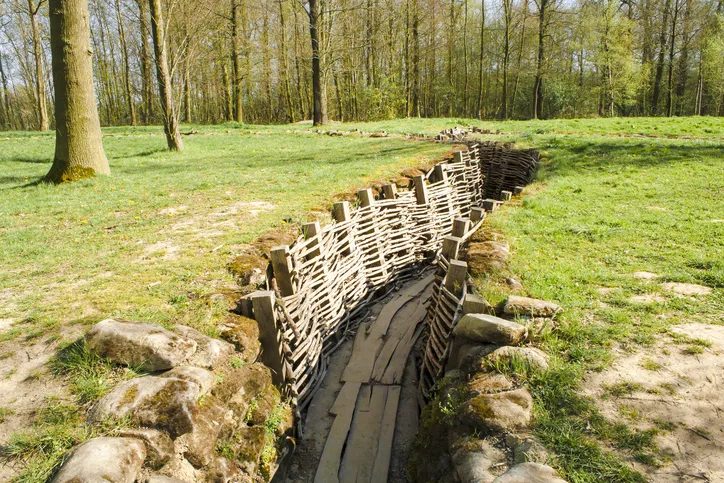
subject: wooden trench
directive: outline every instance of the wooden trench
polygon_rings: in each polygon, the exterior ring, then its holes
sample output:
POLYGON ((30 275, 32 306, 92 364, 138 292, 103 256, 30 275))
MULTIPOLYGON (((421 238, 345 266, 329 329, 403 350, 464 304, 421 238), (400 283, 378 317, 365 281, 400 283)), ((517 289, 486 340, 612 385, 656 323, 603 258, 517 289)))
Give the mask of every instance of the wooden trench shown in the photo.
POLYGON ((271 250, 272 290, 255 292, 247 297, 247 310, 259 323, 263 362, 272 369, 274 382, 292 402, 298 419, 325 377, 331 353, 349 337, 355 336, 351 358, 341 377, 342 387, 329 413, 335 417, 315 476, 315 482, 387 482, 402 378, 410 351, 421 336, 426 339, 419 380, 420 398, 427 399, 444 370, 453 329, 462 312, 467 295, 467 264, 457 259, 460 248, 481 225, 487 211, 494 209, 501 202, 484 198, 481 152, 491 148, 474 144, 468 150, 455 152, 452 160, 437 165, 425 175, 414 177, 414 190, 397 192, 395 185, 385 185, 378 200, 370 189, 358 191, 359 207, 353 211, 348 201, 333 204, 333 223, 321 227, 318 222, 303 225, 303 235, 291 246, 280 246, 271 250), (371 323, 360 324, 370 306, 400 288, 371 323))

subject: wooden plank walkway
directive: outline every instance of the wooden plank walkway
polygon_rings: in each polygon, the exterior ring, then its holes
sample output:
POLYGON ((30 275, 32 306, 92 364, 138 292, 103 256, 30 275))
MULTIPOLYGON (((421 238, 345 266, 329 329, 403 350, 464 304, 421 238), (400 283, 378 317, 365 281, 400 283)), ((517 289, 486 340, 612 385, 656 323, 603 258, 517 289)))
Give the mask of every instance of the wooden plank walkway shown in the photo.
POLYGON ((330 411, 335 418, 329 433, 315 477, 315 483, 382 483, 387 481, 392 453, 398 405, 400 400, 402 377, 409 354, 422 329, 422 323, 426 314, 425 298, 434 279, 432 274, 407 286, 384 306, 379 315, 371 324, 361 325, 355 338, 352 354, 340 380, 344 383, 330 411))

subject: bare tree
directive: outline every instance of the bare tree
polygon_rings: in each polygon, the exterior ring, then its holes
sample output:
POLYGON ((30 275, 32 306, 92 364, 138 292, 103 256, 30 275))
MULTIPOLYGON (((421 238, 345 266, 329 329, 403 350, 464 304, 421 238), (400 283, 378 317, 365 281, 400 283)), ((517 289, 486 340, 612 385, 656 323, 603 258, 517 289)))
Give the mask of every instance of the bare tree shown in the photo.
POLYGON ((46 0, 39 0, 37 4, 32 0, 28 0, 28 14, 30 19, 32 30, 32 35, 33 51, 35 63, 35 94, 37 106, 38 124, 40 131, 46 131, 49 127, 49 123, 46 102, 46 90, 44 76, 42 46, 38 21, 38 17, 41 7, 45 4, 46 0))
POLYGON ((52 66, 55 96, 56 140, 53 164, 46 178, 51 182, 60 183, 86 178, 96 174, 110 174, 108 162, 104 152, 94 89, 91 57, 89 16, 87 0, 49 0, 51 39, 52 66))

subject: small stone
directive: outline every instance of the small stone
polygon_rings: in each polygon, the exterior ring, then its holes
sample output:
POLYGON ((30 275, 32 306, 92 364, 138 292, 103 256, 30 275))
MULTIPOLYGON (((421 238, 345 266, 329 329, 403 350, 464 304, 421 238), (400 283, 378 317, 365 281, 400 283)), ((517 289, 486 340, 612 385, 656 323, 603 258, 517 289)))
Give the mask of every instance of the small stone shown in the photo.
POLYGON ((182 379, 146 376, 121 383, 94 405, 88 416, 88 420, 92 425, 108 418, 122 419, 127 416, 132 417, 139 425, 166 430, 173 437, 177 437, 192 430, 193 424, 192 413, 196 408, 200 390, 198 385, 182 379))
POLYGON ((482 394, 475 397, 466 402, 463 407, 461 417, 464 422, 478 429, 497 431, 509 431, 527 428, 530 422, 533 403, 532 397, 526 388, 494 394, 482 394))
POLYGON ((712 292, 712 288, 696 284, 688 283, 671 283, 663 284, 664 289, 668 290, 681 295, 691 296, 702 295, 706 295, 712 292))
POLYGON ((527 332, 525 327, 517 323, 486 314, 466 314, 454 328, 454 335, 465 337, 476 342, 489 343, 501 345, 509 345, 516 344, 525 337, 527 332))
POLYGON ((261 349, 261 345, 259 339, 259 331, 258 324, 255 320, 242 316, 230 314, 222 323, 219 327, 220 336, 225 340, 233 344, 239 353, 238 355, 247 363, 251 363, 257 359, 261 349))
POLYGON ((217 339, 206 336, 197 330, 183 325, 177 325, 174 330, 176 332, 187 338, 194 340, 197 344, 197 350, 188 360, 189 364, 209 369, 214 369, 219 365, 234 352, 234 348, 230 343, 217 339))
POLYGON ((492 483, 566 483, 553 468, 542 464, 529 462, 516 465, 499 477, 492 483))
POLYGON ((133 483, 146 457, 146 449, 143 442, 138 439, 132 438, 101 437, 92 439, 72 450, 71 455, 51 482, 56 483, 102 482, 119 483, 133 483))
POLYGON ((266 282, 266 269, 269 262, 265 259, 254 254, 244 254, 235 258, 227 267, 239 286, 243 287, 248 286, 257 287, 266 282))
POLYGON ((523 287, 521 283, 515 279, 511 277, 507 278, 506 279, 506 283, 511 290, 519 290, 523 289, 523 287))
POLYGON ((528 435, 515 435, 511 434, 506 436, 506 443, 513 451, 513 458, 514 464, 518 464, 527 462, 531 462, 545 464, 549 459, 549 453, 536 439, 528 435))
POLYGON ((505 464, 507 459, 505 454, 500 450, 492 446, 488 441, 472 438, 466 438, 455 443, 451 449, 454 470, 458 478, 461 483, 492 483, 496 476, 494 475, 496 468, 505 464))
POLYGON ((504 303, 502 307, 502 312, 507 315, 516 316, 520 315, 534 317, 552 317, 563 310, 558 304, 536 299, 511 295, 504 303))
POLYGON ((509 364, 515 361, 526 363, 529 369, 535 370, 543 372, 549 369, 548 356, 540 349, 528 347, 515 347, 505 346, 496 350, 486 357, 487 361, 496 364, 509 364))
POLYGON ((206 394, 211 388, 216 380, 216 375, 212 372, 198 367, 190 366, 179 366, 161 375, 160 377, 181 379, 192 382, 198 385, 200 389, 200 396, 206 394))
POLYGON ((179 439, 187 448, 184 454, 187 460, 197 467, 205 466, 211 463, 215 456, 216 441, 222 429, 228 418, 226 416, 227 408, 212 397, 205 400, 193 414, 193 429, 189 432, 181 436, 179 439))
POLYGON ((463 305, 463 313, 466 314, 480 313, 487 314, 494 314, 494 309, 491 304, 482 297, 478 295, 468 293, 465 298, 463 305))
POLYGON ((497 373, 482 373, 475 376, 467 385, 469 391, 475 395, 496 393, 513 389, 513 383, 508 378, 501 374, 497 373))
POLYGON ((161 370, 171 369, 192 355, 196 350, 196 342, 192 339, 177 335, 159 326, 151 324, 119 321, 111 319, 106 319, 96 324, 86 336, 86 340, 90 349, 99 355, 110 359, 116 363, 151 372, 161 370))
POLYGON ((174 445, 170 438, 166 433, 154 429, 140 428, 130 428, 128 429, 123 429, 119 431, 119 436, 124 437, 137 438, 144 442, 147 452, 146 464, 152 468, 158 469, 164 465, 170 460, 174 453, 174 445))
POLYGON ((639 271, 632 274, 634 278, 646 280, 651 280, 655 279, 659 277, 660 276, 654 273, 643 271, 639 271))

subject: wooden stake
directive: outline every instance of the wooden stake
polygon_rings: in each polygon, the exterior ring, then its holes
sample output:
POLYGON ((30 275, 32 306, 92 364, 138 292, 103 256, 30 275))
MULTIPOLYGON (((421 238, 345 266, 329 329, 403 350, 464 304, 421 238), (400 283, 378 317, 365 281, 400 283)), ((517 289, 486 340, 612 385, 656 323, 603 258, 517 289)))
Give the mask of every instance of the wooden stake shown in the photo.
POLYGON ((447 180, 447 172, 446 167, 442 164, 438 164, 434 166, 434 175, 436 182, 444 181, 447 180))
POLYGON ((470 221, 472 222, 476 222, 482 220, 485 216, 485 212, 483 208, 477 207, 472 207, 470 213, 470 221))
POLYGON ((374 196, 372 190, 368 188, 369 189, 364 189, 357 191, 357 195, 360 201, 361 207, 367 207, 371 206, 374 202, 374 196))
POLYGON ((503 201, 507 201, 511 200, 512 196, 512 192, 510 191, 502 190, 501 193, 501 197, 503 201))
MULTIPOLYGON (((305 239, 308 240, 317 236, 321 231, 320 222, 311 222, 303 225, 303 231, 305 239)), ((321 250, 317 248, 307 256, 307 259, 311 259, 316 257, 321 254, 321 250)), ((309 247, 318 247, 319 245, 319 239, 310 242, 309 247)))
POLYGON ((427 188, 425 182, 425 177, 422 175, 418 175, 413 178, 417 203, 421 205, 427 205, 429 201, 428 196, 427 188))
POLYGON ((343 222, 351 220, 351 213, 350 206, 349 202, 345 201, 335 202, 333 206, 333 218, 338 222, 343 222))
POLYGON ((396 199, 397 197, 397 186, 394 184, 388 184, 383 186, 383 191, 384 199, 388 200, 391 199, 396 199))
POLYGON ((461 238, 469 231, 470 220, 466 218, 456 218, 453 222, 452 232, 452 236, 461 238))
POLYGON ((494 199, 485 199, 483 202, 483 209, 488 212, 493 212, 496 208, 496 204, 494 199))
POLYGON ((448 260, 452 260, 457 259, 459 253, 459 249, 461 244, 461 239, 457 237, 453 236, 448 236, 443 238, 442 255, 448 260))
POLYGON ((462 151, 458 151, 453 153, 454 162, 459 163, 461 163, 463 160, 463 153, 462 151))
POLYGON ((464 282, 465 284, 467 273, 467 263, 457 260, 451 260, 450 263, 445 281, 445 288, 457 296, 461 295, 464 282))
POLYGON ((516 186, 514 189, 514 194, 516 195, 520 195, 524 191, 524 187, 522 186, 516 186))
POLYGON ((262 362, 272 370, 272 379, 275 384, 280 385, 284 383, 283 358, 281 339, 281 334, 277 327, 277 323, 275 311, 275 296, 273 291, 258 291, 251 294, 254 312, 254 316, 259 326, 259 339, 263 348, 262 357, 262 362))
POLYGON ((275 278, 276 278, 282 297, 293 295, 294 291, 291 274, 293 269, 291 258, 289 254, 289 246, 283 245, 271 249, 271 260, 275 278))

